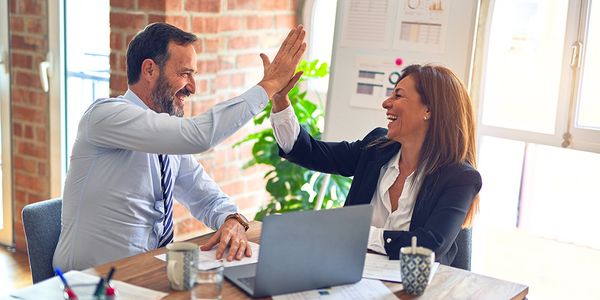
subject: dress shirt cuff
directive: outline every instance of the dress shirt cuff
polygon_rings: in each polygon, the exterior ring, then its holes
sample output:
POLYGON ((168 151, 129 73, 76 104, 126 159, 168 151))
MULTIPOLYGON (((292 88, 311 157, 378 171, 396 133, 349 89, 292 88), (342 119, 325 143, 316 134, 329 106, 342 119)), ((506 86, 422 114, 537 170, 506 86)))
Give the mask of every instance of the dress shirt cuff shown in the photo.
POLYGON ((292 150, 300 132, 300 126, 294 110, 292 105, 290 105, 282 111, 275 113, 272 112, 270 118, 276 141, 283 151, 287 154, 292 150))
POLYGON ((368 249, 379 253, 386 254, 387 254, 383 243, 383 235, 384 229, 379 228, 372 226, 370 228, 368 244, 368 249))
POLYGON ((269 101, 268 95, 262 86, 256 85, 245 92, 238 97, 243 99, 250 104, 250 109, 253 115, 260 113, 267 105, 269 101))

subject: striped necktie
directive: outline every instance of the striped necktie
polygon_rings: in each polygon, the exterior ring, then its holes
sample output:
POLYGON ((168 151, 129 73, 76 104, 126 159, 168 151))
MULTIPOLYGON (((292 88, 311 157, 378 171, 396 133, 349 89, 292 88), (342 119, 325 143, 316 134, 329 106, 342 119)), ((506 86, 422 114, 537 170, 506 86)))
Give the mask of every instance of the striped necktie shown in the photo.
POLYGON ((173 186, 172 175, 169 163, 169 159, 168 155, 159 154, 159 159, 161 170, 161 181, 162 195, 164 203, 164 210, 165 212, 163 222, 164 227, 163 234, 159 241, 159 247, 163 247, 167 245, 173 241, 173 200, 172 196, 173 186))

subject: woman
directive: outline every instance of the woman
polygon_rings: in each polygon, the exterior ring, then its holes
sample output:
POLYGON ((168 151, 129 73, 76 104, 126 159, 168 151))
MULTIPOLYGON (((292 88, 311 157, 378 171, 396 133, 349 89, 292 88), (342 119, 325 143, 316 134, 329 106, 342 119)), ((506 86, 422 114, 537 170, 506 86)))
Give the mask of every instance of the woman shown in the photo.
POLYGON ((368 248, 374 251, 387 254, 391 259, 398 259, 400 247, 410 246, 412 236, 417 236, 418 244, 435 251, 437 262, 451 266, 457 251, 456 238, 461 228, 470 227, 478 207, 478 193, 481 187, 481 178, 476 169, 474 116, 469 96, 463 84, 452 71, 445 67, 433 65, 411 65, 404 69, 391 96, 383 101, 382 105, 386 110, 388 129, 376 128, 359 141, 330 143, 315 140, 300 127, 286 96, 289 86, 273 97, 273 111, 271 118, 281 156, 304 167, 322 172, 354 177, 345 205, 373 204, 374 210, 368 248))

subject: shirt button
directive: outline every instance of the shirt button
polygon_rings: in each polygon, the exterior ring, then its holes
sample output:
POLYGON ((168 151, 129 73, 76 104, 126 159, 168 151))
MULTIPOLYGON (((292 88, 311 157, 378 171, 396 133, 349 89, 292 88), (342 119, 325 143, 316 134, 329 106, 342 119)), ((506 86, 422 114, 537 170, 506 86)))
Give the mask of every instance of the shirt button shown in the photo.
POLYGON ((241 121, 240 123, 239 121, 237 124, 238 127, 241 127, 242 125, 241 121))
POLYGON ((161 211, 161 210, 163 206, 163 202, 159 201, 155 201, 154 207, 157 211, 161 211))
POLYGON ((391 238, 387 238, 386 241, 387 243, 391 243, 392 241, 392 239, 391 238))
POLYGON ((265 104, 261 104, 263 103, 259 104, 259 108, 263 109, 265 106, 265 104))

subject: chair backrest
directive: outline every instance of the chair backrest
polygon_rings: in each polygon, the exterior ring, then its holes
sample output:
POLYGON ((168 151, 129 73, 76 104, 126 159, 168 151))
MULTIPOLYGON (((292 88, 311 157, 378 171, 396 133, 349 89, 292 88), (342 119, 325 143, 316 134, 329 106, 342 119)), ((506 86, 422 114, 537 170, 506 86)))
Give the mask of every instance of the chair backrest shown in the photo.
POLYGON ((32 275, 33 283, 41 281, 54 276, 54 272, 52 263, 55 250, 60 235, 61 223, 62 199, 58 198, 30 204, 24 207, 22 213, 23 224, 26 238, 29 259, 32 275))
POLYGON ((469 271, 471 270, 471 264, 472 242, 472 228, 462 229, 459 233, 456 239, 458 250, 453 262, 452 262, 451 266, 469 271))

